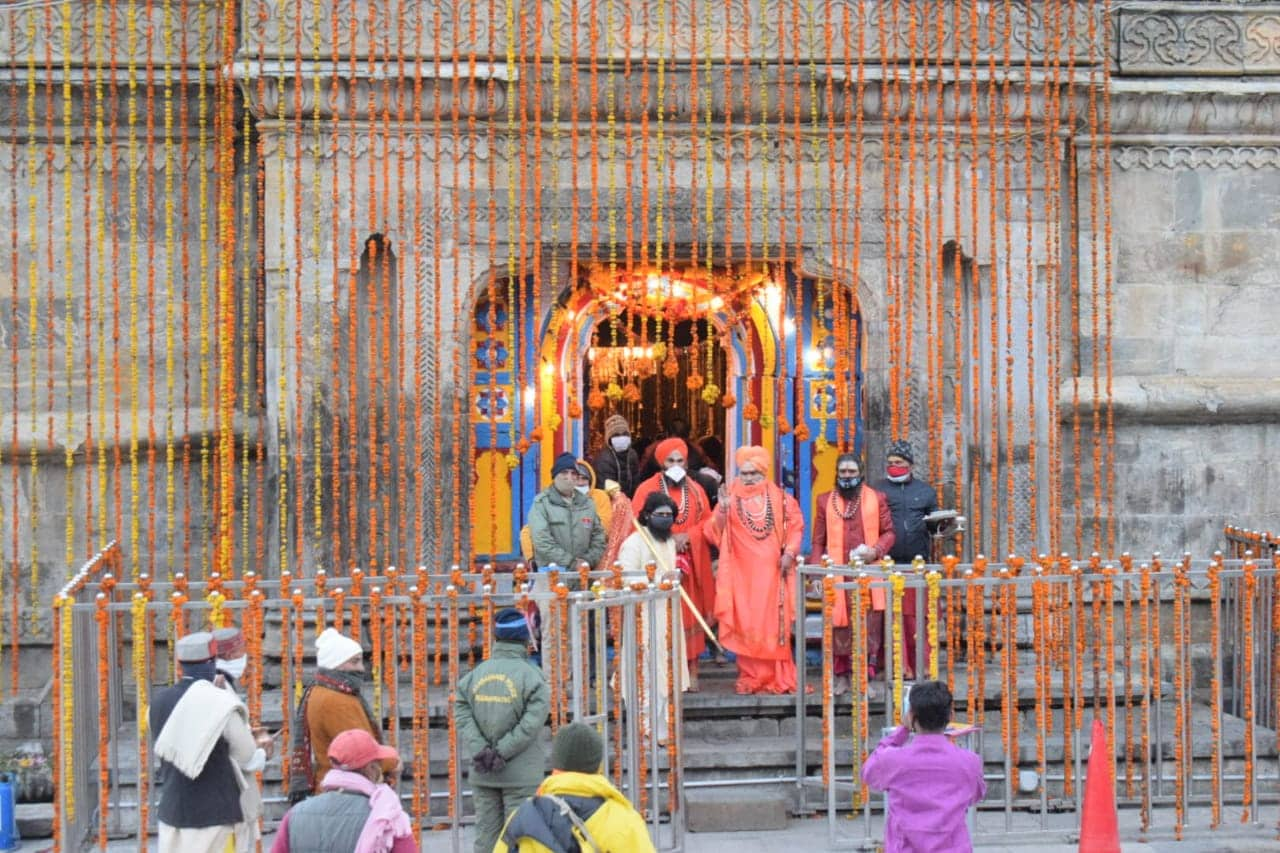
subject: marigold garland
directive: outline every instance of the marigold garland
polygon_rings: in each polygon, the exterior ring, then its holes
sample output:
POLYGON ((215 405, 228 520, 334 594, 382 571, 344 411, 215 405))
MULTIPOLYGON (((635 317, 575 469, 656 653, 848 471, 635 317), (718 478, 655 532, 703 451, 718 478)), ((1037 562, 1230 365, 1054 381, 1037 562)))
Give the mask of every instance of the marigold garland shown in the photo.
POLYGON ((1256 565, 1252 559, 1246 559, 1243 566, 1241 614, 1240 628, 1243 639, 1241 670, 1244 737, 1243 746, 1244 776, 1241 823, 1249 823, 1253 804, 1254 769, 1254 720, 1255 716, 1254 677, 1254 614, 1257 588, 1256 565))
MULTIPOLYGON (((891 628, 892 647, 888 654, 891 659, 900 654, 903 642, 903 631, 902 610, 904 598, 905 578, 900 572, 894 572, 890 578, 893 618, 891 628)), ((893 706, 896 723, 900 725, 904 723, 902 704, 904 681, 905 658, 894 662, 893 671, 893 706)))
POLYGON ((928 667, 930 680, 939 680, 940 654, 939 642, 940 592, 941 574, 936 571, 928 571, 925 576, 927 589, 927 606, 928 610, 926 616, 927 623, 926 634, 929 656, 928 667))
POLYGON ((1221 665, 1216 659, 1220 649, 1221 607, 1221 555, 1219 554, 1209 564, 1206 571, 1210 609, 1210 648, 1215 656, 1215 661, 1210 674, 1210 710, 1211 754, 1210 758, 1211 808, 1210 829, 1217 829, 1221 822, 1221 773, 1220 763, 1222 758, 1221 743, 1221 688, 1220 675, 1221 665))

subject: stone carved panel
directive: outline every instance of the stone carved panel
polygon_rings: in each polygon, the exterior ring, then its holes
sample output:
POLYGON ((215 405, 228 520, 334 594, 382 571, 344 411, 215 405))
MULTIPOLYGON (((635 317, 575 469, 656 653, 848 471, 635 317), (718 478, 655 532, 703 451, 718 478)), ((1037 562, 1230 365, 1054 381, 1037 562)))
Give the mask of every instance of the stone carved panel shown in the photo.
POLYGON ((1280 13, 1236 9, 1166 10, 1154 6, 1134 9, 1121 9, 1118 14, 1117 63, 1120 75, 1164 75, 1168 76, 1280 74, 1280 13))
POLYGON ((185 54, 189 67, 214 64, 217 55, 215 37, 219 4, 211 0, 189 0, 184 4, 171 1, 168 5, 152 2, 150 12, 139 2, 102 3, 68 2, 7 10, 0 4, 1 66, 9 64, 25 68, 32 59, 40 70, 47 62, 60 71, 64 61, 75 67, 107 67, 113 54, 121 71, 132 61, 140 77, 148 57, 157 69, 179 64, 185 54))
POLYGON ((1056 46, 1081 58, 1103 55, 1101 14, 1092 4, 1072 4, 1073 22, 1063 12, 1047 20, 1041 1, 1021 0, 1007 4, 985 0, 961 0, 940 4, 926 0, 825 0, 821 4, 794 0, 755 0, 727 5, 719 0, 667 0, 640 4, 631 0, 546 0, 508 4, 494 0, 460 0, 454 3, 407 3, 403 0, 339 0, 318 6, 310 0, 249 0, 243 8, 243 54, 249 57, 300 56, 342 59, 406 55, 467 61, 469 55, 505 57, 512 40, 517 57, 572 55, 655 62, 658 54, 674 59, 784 59, 790 61, 841 62, 846 54, 873 59, 906 60, 910 55, 985 60, 993 52, 1004 59, 1003 32, 1010 31, 1011 60, 1021 61, 1028 52, 1043 63, 1056 46), (828 54, 825 45, 829 34, 833 45, 828 54))
POLYGON ((1163 169, 1182 170, 1205 169, 1265 169, 1272 170, 1280 168, 1280 145, 1239 146, 1191 145, 1152 145, 1148 146, 1122 146, 1114 151, 1114 163, 1119 170, 1140 170, 1163 169))
MULTIPOLYGON (((488 162, 492 157, 503 163, 518 162, 511 152, 523 152, 526 163, 531 163, 522 138, 510 136, 507 132, 469 134, 446 131, 431 132, 391 129, 384 133, 368 126, 313 133, 309 126, 298 140, 288 125, 288 135, 277 132, 281 126, 265 125, 260 154, 267 159, 282 157, 289 161, 301 155, 307 161, 335 158, 421 158, 429 162, 488 162)), ((773 134, 763 141, 755 131, 743 131, 729 134, 698 135, 696 142, 700 160, 709 148, 715 162, 774 164, 802 161, 843 174, 843 163, 838 161, 842 149, 832 152, 827 146, 826 134, 803 134, 798 151, 793 139, 773 134)), ((542 162, 589 162, 593 155, 591 147, 581 139, 575 153, 571 139, 542 137, 542 162)), ((655 144, 647 147, 648 158, 656 164, 660 159, 692 161, 695 143, 694 134, 671 132, 660 152, 655 144)), ((985 163, 990 153, 990 140, 980 140, 976 148, 967 141, 947 147, 946 160, 969 163, 977 152, 978 159, 985 163)), ((879 134, 864 137, 861 147, 864 166, 874 167, 884 160, 884 140, 879 134)), ((1006 146, 1010 162, 1020 164, 1026 161, 1027 146, 1019 139, 1006 146)), ((1047 154, 1045 145, 1037 143, 1031 147, 1032 162, 1043 163, 1047 154)), ((621 161, 623 148, 619 145, 614 160, 621 161)), ((997 157, 1004 157, 1005 146, 997 147, 997 157)), ((602 162, 609 159, 602 153, 595 154, 602 162)))

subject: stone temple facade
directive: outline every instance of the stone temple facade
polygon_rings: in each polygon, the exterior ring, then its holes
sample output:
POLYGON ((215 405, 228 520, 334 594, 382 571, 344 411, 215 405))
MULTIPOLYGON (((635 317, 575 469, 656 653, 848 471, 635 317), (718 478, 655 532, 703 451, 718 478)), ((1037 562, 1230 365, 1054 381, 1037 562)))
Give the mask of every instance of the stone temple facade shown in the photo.
MULTIPOLYGON (((987 548, 1033 550, 1088 550, 1110 518, 1115 550, 1207 553, 1219 546, 1222 524, 1267 528, 1280 516, 1280 360, 1275 319, 1280 279, 1280 3, 1140 0, 1118 3, 820 0, 792 25, 778 0, 737 3, 553 3, 507 18, 518 4, 371 2, 246 1, 236 29, 220 26, 213 3, 153 1, 0 9, 0 331, 8 357, 0 371, 0 542, 7 598, 17 596, 24 637, 48 639, 44 604, 70 567, 106 540, 121 538, 134 570, 204 572, 220 536, 234 542, 235 566, 272 572, 329 560, 328 525, 340 470, 355 459, 359 361, 330 337, 372 315, 399 341, 381 411, 385 478, 365 495, 414 561, 470 556, 476 432, 446 427, 470 408, 471 308, 515 255, 548 309, 572 274, 571 246, 607 243, 612 229, 650 228, 683 251, 707 239, 696 218, 710 210, 720 258, 781 246, 797 274, 855 291, 861 323, 861 443, 874 469, 891 434, 891 398, 910 388, 909 438, 929 444, 925 291, 893 306, 889 245, 924 220, 924 193, 887 193, 886 168, 910 170, 913 148, 889 156, 891 126, 908 126, 914 107, 972 142, 915 154, 933 164, 939 217, 917 247, 922 255, 952 243, 981 278, 1029 268, 1043 284, 1052 251, 1081 285, 1081 303, 1016 295, 1004 344, 1021 366, 1006 390, 1016 412, 994 442, 950 441, 921 466, 960 503, 976 458, 1008 454, 1017 480, 998 500, 1025 504, 1025 488, 1042 489, 1035 525, 1020 508, 1008 530, 994 522, 987 548), (366 239, 376 233, 393 249, 394 311, 349 282, 371 281, 366 239), (999 133, 1016 174, 1013 205, 972 188, 997 180, 981 155, 999 133), (1094 400, 1109 394, 1110 439, 1101 466, 1091 464, 1094 400), (918 103, 893 86, 916 61, 935 72, 918 103), (855 167, 827 146, 830 127, 861 129, 855 167), (839 217, 851 167, 862 187, 860 217, 839 217), (1069 46, 1046 35, 1054 16, 1070 17, 1069 46), (218 74, 235 101, 217 115, 212 81, 218 74), (853 36, 861 47, 857 88, 846 87, 853 36), (520 61, 505 54, 511 21, 521 22, 520 61), (651 172, 651 205, 627 189, 651 172), (828 79, 861 100, 824 98, 828 79), (1109 295, 1109 325, 1087 294, 1109 295), (1001 257, 1001 234, 1012 229, 1014 258, 1001 257), (1032 139, 1009 143, 1026 121, 1032 139)), ((963 380, 942 371, 940 403, 948 409, 963 380)), ((980 405, 969 436, 992 433, 980 405)))

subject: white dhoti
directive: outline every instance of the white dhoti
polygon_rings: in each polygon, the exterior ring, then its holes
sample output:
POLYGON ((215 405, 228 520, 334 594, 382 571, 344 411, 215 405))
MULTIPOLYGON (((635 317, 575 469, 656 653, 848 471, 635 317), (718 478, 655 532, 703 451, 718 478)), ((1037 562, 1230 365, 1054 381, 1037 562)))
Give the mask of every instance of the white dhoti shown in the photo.
POLYGON ((247 853, 252 847, 240 848, 237 843, 237 828, 245 824, 192 828, 180 828, 159 822, 158 847, 160 853, 247 853))

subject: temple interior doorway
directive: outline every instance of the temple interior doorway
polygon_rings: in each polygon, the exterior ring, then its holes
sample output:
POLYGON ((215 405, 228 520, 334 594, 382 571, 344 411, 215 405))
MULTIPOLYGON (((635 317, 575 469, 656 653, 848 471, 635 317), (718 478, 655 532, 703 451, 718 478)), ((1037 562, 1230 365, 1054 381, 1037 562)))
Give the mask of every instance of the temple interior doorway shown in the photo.
POLYGON ((660 319, 624 311, 606 317, 596 325, 581 363, 583 387, 606 392, 615 385, 622 390, 622 397, 599 409, 589 409, 583 421, 582 447, 593 449, 605 446, 605 421, 611 414, 621 414, 631 427, 633 444, 642 459, 655 438, 681 433, 696 444, 711 465, 723 473, 726 418, 723 409, 706 405, 701 395, 708 382, 718 388, 730 388, 728 359, 715 324, 705 317, 664 324, 660 319))

